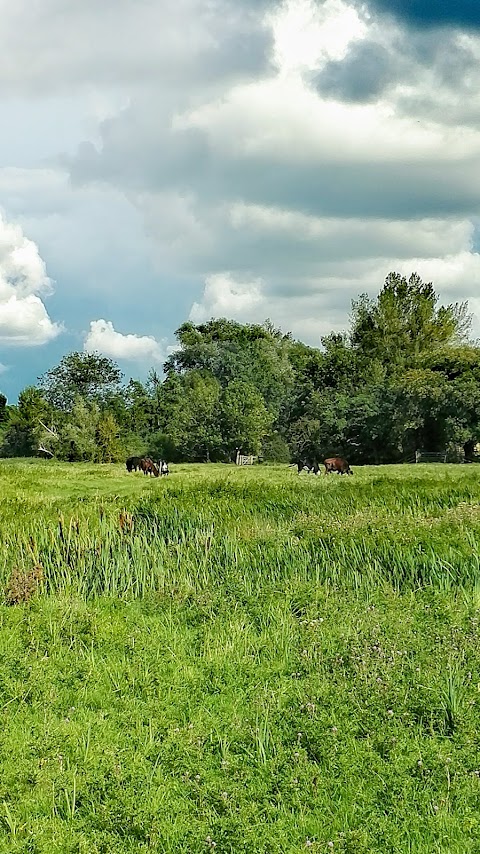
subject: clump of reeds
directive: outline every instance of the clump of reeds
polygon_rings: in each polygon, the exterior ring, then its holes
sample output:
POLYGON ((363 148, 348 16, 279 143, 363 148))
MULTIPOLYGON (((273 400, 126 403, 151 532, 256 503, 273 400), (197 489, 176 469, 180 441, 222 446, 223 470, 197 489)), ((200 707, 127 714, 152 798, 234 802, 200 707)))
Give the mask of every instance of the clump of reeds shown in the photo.
POLYGON ((134 523, 133 515, 125 510, 122 510, 119 515, 119 524, 120 530, 124 533, 133 531, 134 523))

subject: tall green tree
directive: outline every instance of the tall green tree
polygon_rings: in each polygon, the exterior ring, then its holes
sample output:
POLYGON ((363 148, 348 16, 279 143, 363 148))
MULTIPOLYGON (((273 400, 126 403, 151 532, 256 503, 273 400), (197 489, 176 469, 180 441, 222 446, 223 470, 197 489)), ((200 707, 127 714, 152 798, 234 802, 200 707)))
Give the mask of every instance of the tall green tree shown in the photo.
POLYGON ((119 427, 112 412, 105 412, 97 421, 95 434, 96 452, 96 459, 100 462, 105 463, 116 462, 122 457, 122 446, 120 440, 120 435, 119 427))
POLYGON ((423 353, 448 345, 458 344, 467 337, 470 326, 467 303, 458 303, 440 306, 432 283, 424 283, 415 272, 408 279, 393 271, 387 277, 383 288, 375 299, 370 299, 365 293, 352 302, 352 325, 350 335, 351 346, 366 360, 378 360, 392 371, 399 365, 410 364, 423 353))
POLYGON ((109 397, 118 393, 123 374, 114 360, 96 353, 73 352, 63 357, 59 365, 51 369, 39 378, 39 384, 47 401, 55 408, 64 411, 71 411, 78 396, 88 403, 95 403, 100 406, 105 405, 109 397))
POLYGON ((257 389, 250 383, 240 380, 232 380, 223 391, 221 402, 221 414, 222 446, 231 458, 236 449, 248 454, 258 454, 273 422, 273 417, 266 407, 263 397, 257 389))
POLYGON ((174 375, 167 378, 163 386, 163 394, 160 403, 162 416, 161 431, 164 438, 163 442, 175 459, 196 460, 206 461, 217 458, 222 449, 222 436, 220 430, 220 401, 221 387, 217 380, 205 371, 191 370, 181 377, 174 375))
POLYGON ((207 372, 218 381, 222 388, 226 388, 230 382, 237 380, 250 383, 260 392, 269 411, 277 417, 284 400, 286 392, 293 384, 294 376, 289 356, 292 343, 291 336, 283 334, 268 321, 261 325, 253 324, 242 324, 221 318, 196 326, 190 322, 182 325, 175 333, 180 347, 166 360, 165 369, 167 375, 174 373, 182 375, 194 370, 207 372))
POLYGON ((40 435, 45 431, 41 424, 49 421, 51 414, 51 409, 41 391, 35 387, 29 386, 20 393, 17 405, 10 408, 8 424, 3 439, 3 454, 7 456, 31 456, 38 451, 40 435))
POLYGON ((57 453, 60 458, 70 461, 86 461, 93 462, 98 460, 97 427, 100 419, 100 409, 96 403, 88 402, 81 397, 77 396, 70 413, 59 429, 59 440, 57 453))
POLYGON ((128 427, 131 432, 141 436, 145 436, 150 432, 155 431, 158 427, 155 417, 154 408, 154 399, 148 388, 141 381, 132 378, 127 385, 125 391, 125 402, 128 415, 127 419, 128 427))
POLYGON ((466 457, 473 457, 475 444, 480 441, 480 347, 465 344, 457 347, 446 347, 425 354, 422 360, 422 367, 432 375, 432 389, 441 383, 442 395, 438 407, 431 414, 436 421, 441 424, 446 443, 452 445, 462 446, 466 457))

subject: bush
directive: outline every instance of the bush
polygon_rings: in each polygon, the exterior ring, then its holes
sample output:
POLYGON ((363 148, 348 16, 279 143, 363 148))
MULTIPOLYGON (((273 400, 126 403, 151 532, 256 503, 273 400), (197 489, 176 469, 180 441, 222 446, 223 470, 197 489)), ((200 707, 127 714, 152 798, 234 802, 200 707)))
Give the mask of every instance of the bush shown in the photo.
POLYGON ((173 462, 177 462, 181 459, 181 455, 178 450, 173 440, 168 434, 160 432, 150 435, 148 442, 149 454, 155 459, 161 459, 173 462))

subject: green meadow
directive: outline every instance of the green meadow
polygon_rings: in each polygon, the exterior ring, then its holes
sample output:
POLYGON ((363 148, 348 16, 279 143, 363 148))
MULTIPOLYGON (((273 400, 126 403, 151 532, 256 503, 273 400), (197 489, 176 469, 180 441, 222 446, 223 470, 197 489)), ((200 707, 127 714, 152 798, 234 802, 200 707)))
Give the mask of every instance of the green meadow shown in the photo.
POLYGON ((127 473, 122 465, 65 464, 33 460, 1 460, 0 465, 0 574, 2 597, 0 608, 0 854, 138 854, 142 852, 341 852, 351 854, 472 854, 480 849, 480 466, 460 465, 354 467, 354 477, 300 475, 286 466, 178 465, 162 480, 127 473))

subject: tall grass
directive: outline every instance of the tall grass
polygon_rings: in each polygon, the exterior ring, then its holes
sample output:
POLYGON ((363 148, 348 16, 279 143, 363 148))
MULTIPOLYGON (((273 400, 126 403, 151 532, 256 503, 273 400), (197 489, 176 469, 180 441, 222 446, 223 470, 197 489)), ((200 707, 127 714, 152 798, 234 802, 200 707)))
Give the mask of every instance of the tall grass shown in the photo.
POLYGON ((355 478, 299 476, 282 466, 242 471, 219 467, 176 470, 169 480, 148 481, 142 476, 128 475, 118 467, 76 467, 8 464, 1 466, 6 495, 0 509, 0 581, 5 584, 13 568, 41 564, 49 593, 75 589, 85 599, 101 595, 136 597, 178 589, 194 592, 219 583, 250 596, 259 585, 272 588, 292 581, 324 583, 346 589, 386 584, 399 591, 428 586, 443 590, 459 584, 471 588, 480 583, 480 484, 476 469, 457 467, 391 467, 380 477, 378 469, 357 469, 355 478), (42 490, 42 475, 50 492, 42 490), (54 483, 60 494, 52 494, 54 483))

